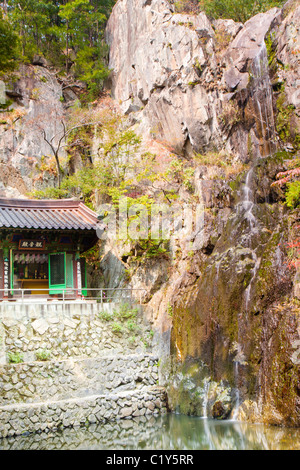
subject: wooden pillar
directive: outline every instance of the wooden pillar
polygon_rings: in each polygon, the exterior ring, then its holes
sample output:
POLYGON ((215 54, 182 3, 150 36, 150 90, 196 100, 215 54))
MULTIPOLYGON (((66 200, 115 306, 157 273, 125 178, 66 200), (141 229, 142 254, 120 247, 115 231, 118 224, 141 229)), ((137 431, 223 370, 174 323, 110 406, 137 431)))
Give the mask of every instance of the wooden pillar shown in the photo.
POLYGON ((82 291, 81 272, 81 268, 80 257, 80 253, 81 252, 77 251, 75 256, 76 270, 77 288, 76 297, 81 299, 82 297, 82 291))

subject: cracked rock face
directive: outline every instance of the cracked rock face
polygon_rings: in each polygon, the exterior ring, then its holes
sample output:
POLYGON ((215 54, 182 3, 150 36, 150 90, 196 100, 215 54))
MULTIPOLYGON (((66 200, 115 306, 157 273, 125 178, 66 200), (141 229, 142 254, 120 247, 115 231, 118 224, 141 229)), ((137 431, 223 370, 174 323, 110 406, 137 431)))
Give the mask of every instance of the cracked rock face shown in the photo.
MULTIPOLYGON (((265 42, 271 30, 280 42, 294 41, 299 25, 299 15, 295 9, 289 15, 288 24, 283 31, 283 11, 276 7, 263 14, 258 14, 243 25, 230 20, 218 20, 211 23, 203 12, 196 16, 175 14, 173 6, 163 0, 119 0, 115 6, 107 26, 106 38, 110 48, 110 61, 109 66, 112 70, 112 92, 125 114, 131 114, 140 125, 141 132, 164 143, 178 153, 188 156, 192 151, 201 152, 225 150, 243 161, 255 156, 265 156, 276 150, 276 140, 273 111, 271 82, 268 73, 268 59, 265 42), (234 110, 240 110, 242 116, 234 116, 234 110)), ((291 47, 284 52, 281 46, 284 63, 295 62, 291 47)), ((296 82, 293 98, 300 86, 296 82)))
MULTIPOLYGON (((158 136, 175 147, 178 151, 182 150, 189 139, 194 147, 198 148, 208 145, 212 132, 218 132, 215 125, 217 108, 213 103, 217 99, 213 94, 208 97, 203 87, 195 87, 208 63, 208 54, 212 56, 211 61, 212 67, 217 67, 213 55, 213 43, 214 31, 204 12, 195 17, 173 13, 172 7, 166 2, 160 1, 145 2, 128 0, 117 4, 108 23, 107 38, 110 48, 110 66, 113 70, 113 93, 116 100, 122 103, 122 108, 125 113, 145 107, 145 116, 149 124, 150 133, 158 136)), ((211 72, 207 71, 207 79, 209 82, 211 72)))
MULTIPOLYGON (((51 171, 46 171, 41 179, 39 169, 43 160, 45 166, 50 165, 50 161, 54 158, 50 147, 43 138, 44 130, 49 140, 57 135, 54 140, 55 146, 62 129, 63 107, 61 100, 62 93, 60 85, 53 74, 45 68, 38 65, 23 65, 18 72, 17 80, 13 83, 6 83, 6 99, 12 102, 7 111, 1 112, 0 139, 1 144, 0 149, 0 197, 24 197, 31 190, 53 185, 55 177, 51 171)), ((61 158, 66 153, 61 150, 61 158)))

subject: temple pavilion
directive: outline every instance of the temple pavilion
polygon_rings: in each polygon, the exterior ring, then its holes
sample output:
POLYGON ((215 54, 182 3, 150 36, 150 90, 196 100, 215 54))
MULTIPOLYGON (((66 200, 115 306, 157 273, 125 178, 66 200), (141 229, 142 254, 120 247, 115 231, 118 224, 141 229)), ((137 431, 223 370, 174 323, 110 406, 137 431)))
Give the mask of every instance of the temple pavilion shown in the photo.
POLYGON ((74 299, 80 299, 87 294, 87 286, 86 263, 83 254, 97 243, 96 229, 99 225, 97 214, 80 201, 71 199, 57 200, 0 199, 0 300, 17 300, 21 298, 33 297, 44 298, 48 300, 61 298, 74 299))

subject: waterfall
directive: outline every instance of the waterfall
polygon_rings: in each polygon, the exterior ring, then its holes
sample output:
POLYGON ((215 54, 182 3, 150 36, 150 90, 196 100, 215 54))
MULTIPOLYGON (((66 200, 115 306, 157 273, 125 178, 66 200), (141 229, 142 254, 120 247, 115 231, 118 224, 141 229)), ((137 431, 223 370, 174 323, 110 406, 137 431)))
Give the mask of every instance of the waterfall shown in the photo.
POLYGON ((253 252, 254 260, 255 258, 255 263, 254 267, 252 271, 252 276, 249 284, 245 291, 245 311, 247 312, 248 310, 249 302, 251 298, 251 292, 253 281, 254 281, 258 270, 260 265, 261 258, 258 258, 255 252, 253 252))
POLYGON ((234 388, 235 395, 235 407, 232 414, 232 420, 235 421, 238 419, 238 415, 240 404, 240 400, 239 381, 239 363, 238 361, 234 361, 234 369, 235 389, 234 388))
POLYGON ((247 174, 246 177, 245 183, 243 189, 243 194, 242 207, 245 212, 244 213, 244 217, 248 220, 250 225, 251 231, 255 228, 256 224, 256 219, 253 213, 254 202, 253 199, 253 192, 251 188, 252 177, 253 173, 253 168, 251 168, 247 174))
POLYGON ((210 384, 210 380, 207 378, 205 378, 203 382, 204 382, 204 386, 203 390, 204 394, 203 403, 203 418, 205 418, 205 420, 208 416, 208 397, 210 384))
POLYGON ((261 156, 267 156, 275 152, 277 147, 276 140, 276 129, 273 109, 272 88, 269 73, 267 50, 265 42, 263 42, 259 52, 253 60, 252 67, 252 97, 255 109, 256 115, 258 119, 257 130, 261 139, 261 156))
MULTIPOLYGON (((254 171, 254 166, 247 172, 246 179, 244 185, 242 189, 242 201, 240 202, 240 206, 242 210, 242 214, 243 218, 247 220, 249 224, 249 228, 244 236, 244 242, 246 246, 251 247, 252 236, 256 234, 258 231, 259 222, 254 214, 253 210, 255 206, 255 202, 253 186, 252 184, 254 171)), ((251 298, 251 294, 252 286, 259 268, 261 259, 257 256, 255 250, 252 250, 252 254, 254 262, 254 267, 252 268, 251 279, 245 291, 244 297, 245 303, 245 310, 247 313, 249 304, 251 298)))

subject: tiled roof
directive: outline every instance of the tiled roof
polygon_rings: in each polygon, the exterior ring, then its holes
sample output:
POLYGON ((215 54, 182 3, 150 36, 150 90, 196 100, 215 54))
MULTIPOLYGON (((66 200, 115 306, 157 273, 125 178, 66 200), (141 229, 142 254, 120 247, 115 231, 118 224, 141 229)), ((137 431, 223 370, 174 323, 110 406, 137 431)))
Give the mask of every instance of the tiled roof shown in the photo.
POLYGON ((70 199, 60 200, 39 200, 17 199, 5 199, 0 198, 0 228, 46 229, 89 230, 95 230, 97 222, 97 214, 87 207, 82 202, 70 199))

